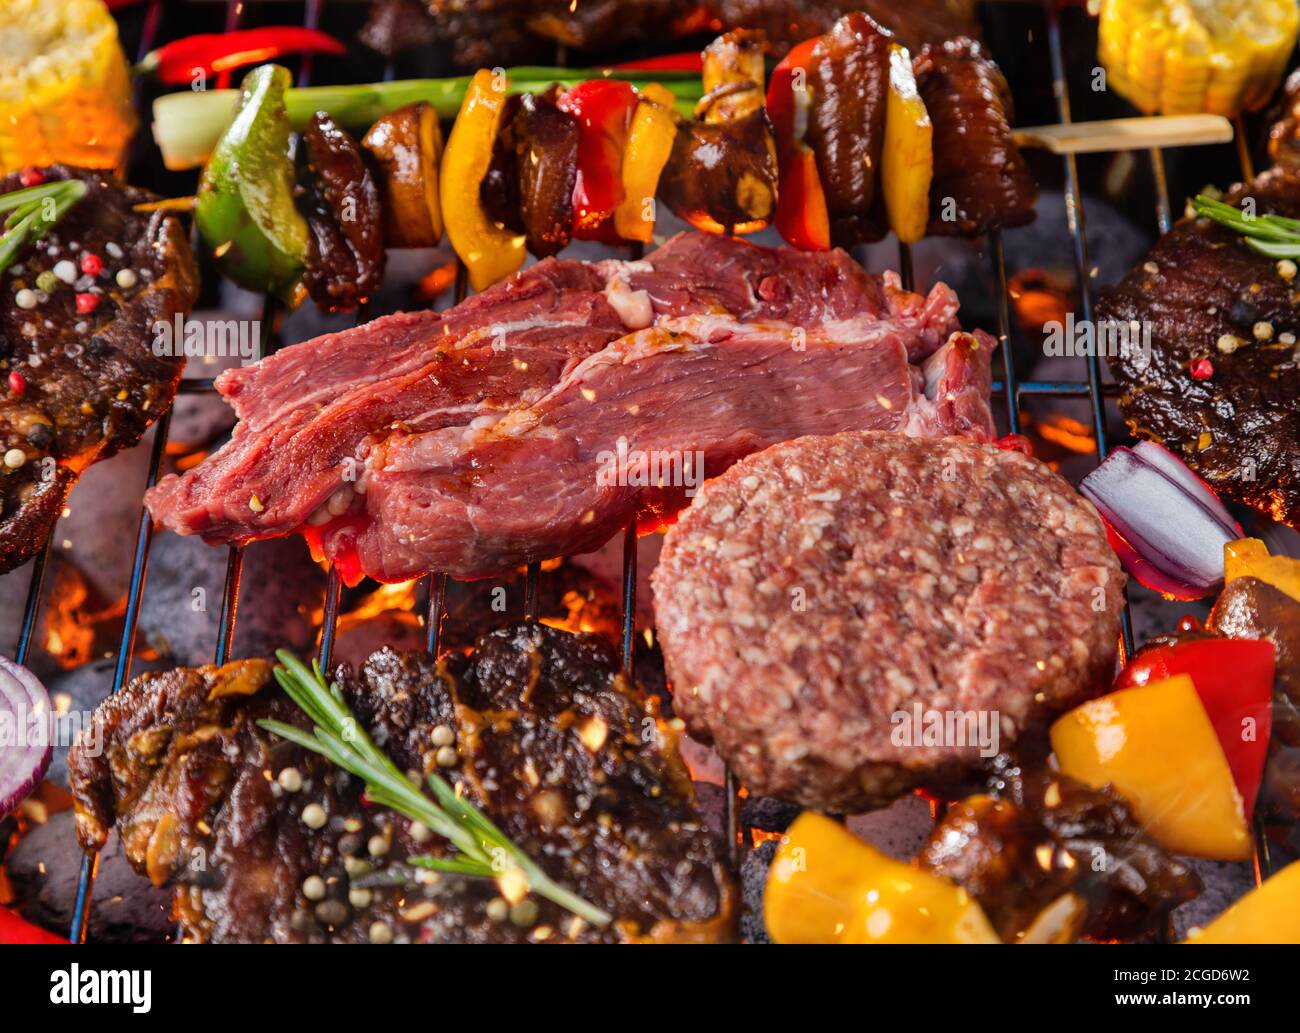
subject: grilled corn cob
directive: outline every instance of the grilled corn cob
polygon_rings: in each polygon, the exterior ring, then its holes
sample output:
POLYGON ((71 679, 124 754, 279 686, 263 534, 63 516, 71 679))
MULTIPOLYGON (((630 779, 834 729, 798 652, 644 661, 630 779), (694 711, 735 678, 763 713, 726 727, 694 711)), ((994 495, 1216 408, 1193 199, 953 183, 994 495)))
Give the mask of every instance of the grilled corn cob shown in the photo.
POLYGON ((1146 114, 1181 114, 1206 112, 1228 116, 1263 106, 1276 87, 1295 43, 1300 15, 1295 0, 1101 0, 1098 55, 1114 88, 1146 114))
POLYGON ((107 168, 117 166, 135 126, 128 67, 118 39, 116 23, 102 0, 0 0, 0 175, 30 165, 45 165, 55 162, 107 168))

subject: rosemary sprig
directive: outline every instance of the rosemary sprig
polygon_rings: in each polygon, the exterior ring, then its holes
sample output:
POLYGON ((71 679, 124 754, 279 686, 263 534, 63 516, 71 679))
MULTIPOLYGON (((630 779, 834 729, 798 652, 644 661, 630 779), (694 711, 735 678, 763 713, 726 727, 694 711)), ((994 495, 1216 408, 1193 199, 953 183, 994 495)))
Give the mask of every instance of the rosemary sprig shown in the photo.
POLYGON ((15 260, 21 251, 42 236, 64 216, 70 208, 85 196, 87 189, 86 184, 79 180, 66 180, 37 185, 0 195, 0 213, 8 213, 3 222, 3 233, 0 237, 0 273, 4 272, 15 260))
POLYGON ((1192 208, 1196 213, 1244 236, 1247 246, 1259 253, 1272 258, 1300 258, 1300 220, 1272 214, 1254 215, 1205 195, 1197 195, 1192 202, 1192 208))
POLYGON ((278 683, 315 725, 310 734, 295 726, 269 719, 258 721, 259 726, 320 755, 364 781, 370 800, 419 822, 454 845, 459 853, 448 859, 423 855, 407 859, 410 864, 428 869, 498 879, 513 872, 529 889, 598 927, 609 924, 611 916, 553 881, 542 869, 478 808, 462 797, 436 772, 425 776, 436 802, 417 789, 365 732, 346 705, 337 684, 327 684, 316 661, 310 670, 287 650, 276 652, 281 665, 274 670, 278 683))

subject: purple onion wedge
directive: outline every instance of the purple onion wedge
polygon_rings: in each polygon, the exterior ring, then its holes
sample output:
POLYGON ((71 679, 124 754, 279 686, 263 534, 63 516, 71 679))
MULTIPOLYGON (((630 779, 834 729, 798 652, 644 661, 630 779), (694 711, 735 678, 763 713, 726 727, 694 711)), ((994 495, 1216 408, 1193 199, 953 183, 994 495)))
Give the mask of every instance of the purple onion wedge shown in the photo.
POLYGON ((1178 600, 1197 600, 1214 592, 1223 582, 1223 544, 1243 537, 1241 529, 1211 489, 1171 452, 1152 442, 1141 441, 1132 448, 1118 448, 1079 484, 1079 491, 1095 504, 1107 525, 1109 539, 1126 571, 1147 587, 1178 600))
POLYGON ((7 814, 37 786, 50 762, 53 749, 50 721, 51 707, 46 689, 30 671, 0 655, 0 816, 7 814))

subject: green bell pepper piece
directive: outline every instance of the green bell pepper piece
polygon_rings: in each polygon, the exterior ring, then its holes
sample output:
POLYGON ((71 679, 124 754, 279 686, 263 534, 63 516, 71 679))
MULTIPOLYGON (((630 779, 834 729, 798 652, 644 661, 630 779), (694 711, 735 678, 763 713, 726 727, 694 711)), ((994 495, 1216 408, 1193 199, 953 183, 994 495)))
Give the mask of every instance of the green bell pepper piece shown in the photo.
POLYGON ((302 296, 298 286, 309 255, 309 225, 294 205, 294 168, 289 146, 290 125, 285 106, 285 93, 292 79, 286 68, 269 64, 253 68, 243 80, 241 101, 234 118, 216 145, 199 184, 194 218, 202 239, 211 247, 219 269, 234 282, 251 290, 275 293, 291 304, 302 296))

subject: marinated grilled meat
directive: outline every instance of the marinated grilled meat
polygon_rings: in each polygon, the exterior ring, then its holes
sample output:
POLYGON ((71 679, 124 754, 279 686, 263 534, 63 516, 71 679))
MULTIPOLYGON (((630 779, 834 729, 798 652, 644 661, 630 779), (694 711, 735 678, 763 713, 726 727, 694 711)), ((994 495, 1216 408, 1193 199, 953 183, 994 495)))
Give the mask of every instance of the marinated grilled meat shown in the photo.
POLYGON ((713 232, 748 233, 764 229, 775 214, 778 182, 778 170, 775 137, 758 88, 744 89, 725 87, 716 92, 712 110, 727 108, 729 100, 747 103, 744 98, 754 98, 756 104, 746 113, 711 119, 709 113, 679 129, 659 184, 659 196, 676 214, 693 227, 713 232))
POLYGON ((1028 774, 1014 768, 1000 787, 1004 797, 975 796, 953 805, 925 843, 917 860, 921 867, 959 882, 977 900, 1003 940, 1015 943, 1042 911, 1067 892, 1081 898, 1087 908, 1081 932, 1094 939, 1132 939, 1160 929, 1170 911, 1201 893, 1200 879, 1184 861, 1165 852, 1146 835, 1125 802, 1104 790, 1095 790, 1058 773, 1038 770, 1028 774))
POLYGON ((480 186, 480 200, 488 217, 525 237, 529 251, 538 257, 550 257, 564 248, 571 240, 573 223, 573 192, 577 176, 580 127, 575 116, 556 107, 557 88, 542 94, 513 95, 506 100, 489 167, 480 186))
POLYGON ((1281 97, 1273 112, 1274 120, 1270 127, 1267 152, 1275 165, 1295 169, 1300 166, 1300 69, 1288 76, 1281 92, 1281 97))
POLYGON ((708 24, 697 0, 586 0, 576 5, 569 0, 424 0, 432 19, 434 39, 451 46, 454 62, 465 67, 493 67, 498 64, 552 58, 557 44, 584 50, 606 49, 639 40, 703 28, 708 24))
POLYGON ((311 231, 311 251, 303 281, 313 300, 325 311, 349 311, 365 303, 380 285, 386 258, 382 232, 382 212, 378 189, 353 138, 325 114, 315 113, 302 135, 303 167, 299 180, 302 193, 298 203, 311 231))
MULTIPOLYGON (((89 465, 135 444, 150 424, 170 408, 185 361, 179 347, 173 355, 154 347, 158 328, 172 332, 174 318, 188 309, 197 293, 197 273, 183 228, 176 219, 161 212, 137 212, 134 206, 158 199, 101 172, 56 165, 42 171, 47 180, 81 179, 89 190, 64 218, 0 275, 0 453, 6 460, 0 467, 0 574, 12 569, 40 550, 77 476, 89 465)), ((20 189, 20 173, 0 178, 0 193, 20 189)))
POLYGON ((539 257, 547 257, 561 251, 569 243, 573 222, 573 193, 577 175, 580 127, 575 117, 555 106, 553 96, 530 95, 521 96, 512 126, 519 199, 518 210, 530 252, 539 257))
MULTIPOLYGON (((1182 219, 1118 285, 1101 293, 1098 318, 1119 324, 1138 323, 1150 332, 1150 346, 1107 358, 1122 391, 1118 406, 1133 434, 1159 442, 1179 456, 1222 497, 1247 504, 1293 526, 1300 526, 1300 329, 1300 294, 1291 267, 1250 250, 1240 235, 1201 218, 1182 219)), ((1253 183, 1235 187, 1225 199, 1233 205, 1251 197, 1258 212, 1300 218, 1300 177, 1278 167, 1260 175, 1253 183)))
POLYGON ((421 17, 420 0, 375 0, 362 42, 386 55, 438 41, 451 45, 455 62, 466 67, 482 67, 533 59, 550 59, 557 43, 583 50, 602 50, 645 39, 725 28, 763 29, 777 54, 792 44, 828 31, 841 16, 854 11, 865 11, 914 49, 926 43, 979 34, 979 23, 972 0, 913 0, 905 5, 892 0, 585 0, 577 5, 568 0, 422 0, 429 17, 421 17))
POLYGON ((425 654, 379 650, 356 673, 341 665, 336 682, 358 720, 403 771, 440 770, 555 879, 615 916, 613 925, 599 930, 540 898, 536 915, 521 923, 489 917, 489 904, 503 892, 493 881, 409 870, 403 862, 411 855, 445 852, 440 840, 391 812, 362 803, 359 782, 319 757, 256 727, 265 716, 306 726, 305 717, 272 683, 269 665, 255 660, 140 677, 98 708, 104 732, 102 756, 75 747, 69 765, 81 843, 93 851, 115 821, 130 862, 155 883, 176 886, 175 908, 188 938, 214 942, 358 942, 393 939, 399 942, 713 941, 730 938, 734 891, 718 843, 694 810, 692 789, 670 728, 657 719, 657 708, 626 682, 613 649, 603 640, 523 623, 481 637, 473 653, 433 660, 425 654), (450 769, 437 763, 439 725, 454 731, 458 761, 450 769), (324 898, 303 891, 311 875, 324 879, 324 898), (321 807, 324 824, 304 810, 321 807))
POLYGON ((914 52, 925 44, 965 36, 974 38, 980 34, 979 21, 973 0, 909 0, 905 4, 895 0, 809 0, 802 2, 787 0, 710 0, 709 9, 724 26, 760 29, 775 43, 778 53, 787 46, 826 32, 844 15, 854 11, 863 11, 914 52))
POLYGON ((915 75, 933 126, 933 171, 929 233, 939 235, 977 236, 999 227, 1013 227, 1033 221, 1037 196, 1036 187, 1023 158, 1011 137, 1010 127, 1014 117, 1010 90, 1003 75, 978 42, 965 38, 926 45, 914 59, 915 75))
POLYGON ((832 242, 841 247, 882 238, 887 226, 877 201, 877 174, 881 163, 888 84, 891 37, 866 15, 858 12, 843 17, 814 47, 807 76, 812 100, 808 115, 807 144, 813 148, 830 221, 832 242))
POLYGON ((1034 459, 962 437, 924 438, 869 431, 796 439, 744 459, 705 485, 669 533, 652 578, 657 624, 677 713, 696 737, 710 740, 750 791, 826 810, 853 811, 882 805, 920 785, 948 792, 982 769, 993 752, 1038 736, 1053 716, 1090 697, 1112 673, 1125 580, 1096 511, 1061 478, 1034 459), (924 732, 935 716, 967 715, 969 719, 940 737, 924 732))

